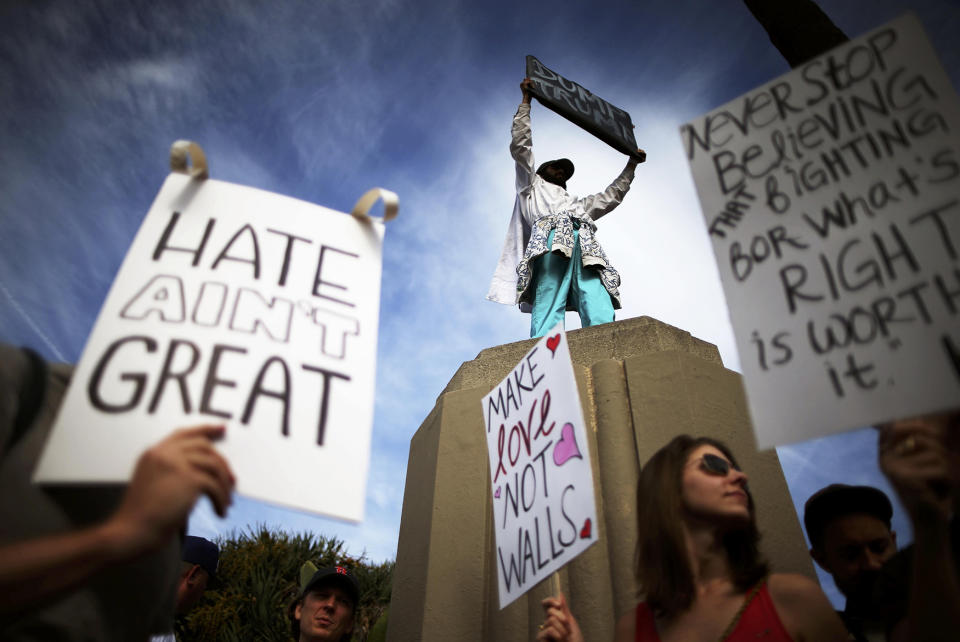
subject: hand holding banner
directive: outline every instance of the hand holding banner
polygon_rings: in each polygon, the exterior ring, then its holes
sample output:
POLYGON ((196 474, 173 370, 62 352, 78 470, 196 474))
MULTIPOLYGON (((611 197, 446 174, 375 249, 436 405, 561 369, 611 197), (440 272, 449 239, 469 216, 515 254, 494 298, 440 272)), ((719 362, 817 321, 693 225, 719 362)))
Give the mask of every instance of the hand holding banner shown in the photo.
POLYGON ((916 18, 910 14, 831 51, 680 128, 717 260, 739 350, 758 446, 766 448, 901 417, 949 409, 960 401, 960 102, 916 18))
POLYGON ((362 520, 371 436, 384 221, 396 215, 396 194, 382 190, 368 192, 358 203, 353 216, 261 190, 204 178, 207 164, 197 145, 178 141, 171 154, 175 172, 167 178, 131 246, 97 319, 35 474, 38 482, 126 482, 141 451, 179 426, 213 421, 227 423, 226 439, 218 446, 236 472, 239 492, 276 503, 351 520, 362 520), (371 219, 366 213, 379 197, 385 201, 384 219, 371 219), (322 486, 336 488, 338 492, 316 492, 322 486))
POLYGON ((629 113, 609 103, 578 84, 563 77, 546 67, 535 56, 529 55, 526 58, 526 74, 531 82, 530 90, 538 99, 544 105, 616 149, 634 158, 639 162, 645 162, 646 154, 638 150, 633 130, 634 126, 629 113))

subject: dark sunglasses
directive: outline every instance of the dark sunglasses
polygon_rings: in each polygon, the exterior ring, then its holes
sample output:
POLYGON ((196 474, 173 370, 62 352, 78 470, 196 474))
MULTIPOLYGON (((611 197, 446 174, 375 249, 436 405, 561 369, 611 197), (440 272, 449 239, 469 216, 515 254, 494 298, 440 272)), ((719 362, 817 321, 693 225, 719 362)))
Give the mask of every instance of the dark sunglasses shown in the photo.
POLYGON ((740 467, 717 455, 707 453, 702 456, 700 461, 701 469, 708 473, 713 475, 724 476, 728 475, 731 468, 736 471, 741 472, 740 467))

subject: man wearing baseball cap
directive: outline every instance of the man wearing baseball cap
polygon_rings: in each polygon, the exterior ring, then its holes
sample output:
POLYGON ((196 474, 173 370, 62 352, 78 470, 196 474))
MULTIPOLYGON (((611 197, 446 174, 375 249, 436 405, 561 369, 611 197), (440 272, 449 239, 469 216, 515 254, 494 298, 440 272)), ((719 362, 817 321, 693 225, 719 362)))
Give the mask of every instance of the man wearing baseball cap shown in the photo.
POLYGON ((637 164, 646 160, 645 152, 639 149, 629 159, 621 174, 602 192, 584 197, 576 197, 567 192, 567 182, 574 174, 574 165, 568 158, 560 158, 535 166, 530 118, 532 81, 526 77, 521 84, 522 101, 512 123, 510 151, 516 165, 516 200, 501 255, 487 295, 488 300, 509 305, 520 305, 521 311, 531 313, 531 337, 543 336, 558 323, 563 322, 566 310, 578 310, 583 328, 614 321, 615 310, 620 308, 620 274, 613 268, 595 236, 596 221, 619 206, 630 187, 637 164))
POLYGON ((301 589, 299 598, 294 604, 291 616, 292 631, 295 639, 304 642, 334 641, 339 642, 349 641, 354 627, 356 610, 359 600, 359 587, 353 575, 344 566, 334 566, 317 569, 310 561, 301 568, 301 589))
POLYGON ((181 573, 177 588, 176 615, 183 615, 189 612, 197 603, 210 583, 215 579, 219 561, 219 550, 216 544, 204 538, 195 536, 186 536, 183 544, 181 573))
POLYGON ((881 566, 896 553, 896 534, 891 529, 892 507, 890 500, 881 490, 872 487, 833 484, 818 491, 807 500, 804 511, 804 523, 811 546, 810 554, 820 567, 831 574, 837 587, 846 598, 846 607, 840 614, 852 636, 859 641, 882 640, 885 633, 882 617, 872 606, 873 591, 881 566))

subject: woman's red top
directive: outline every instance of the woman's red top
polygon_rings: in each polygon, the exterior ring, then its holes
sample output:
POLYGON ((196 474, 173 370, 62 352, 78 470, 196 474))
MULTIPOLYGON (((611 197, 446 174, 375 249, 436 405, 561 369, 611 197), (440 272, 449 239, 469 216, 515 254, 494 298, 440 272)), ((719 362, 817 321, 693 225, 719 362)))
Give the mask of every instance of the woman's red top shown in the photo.
MULTIPOLYGON (((793 642, 783 625, 775 609, 765 582, 743 611, 735 628, 722 642, 793 642)), ((655 626, 655 619, 652 611, 644 601, 637 605, 635 642, 661 642, 655 626)))

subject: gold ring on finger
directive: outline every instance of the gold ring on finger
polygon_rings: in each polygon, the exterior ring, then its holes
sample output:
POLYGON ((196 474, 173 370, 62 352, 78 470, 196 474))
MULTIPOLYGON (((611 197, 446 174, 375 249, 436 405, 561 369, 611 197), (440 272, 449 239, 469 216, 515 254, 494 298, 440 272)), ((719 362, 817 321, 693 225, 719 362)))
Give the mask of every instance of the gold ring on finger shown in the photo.
POLYGON ((913 436, 909 436, 901 442, 897 449, 899 454, 903 455, 908 454, 916 450, 916 441, 913 436))

